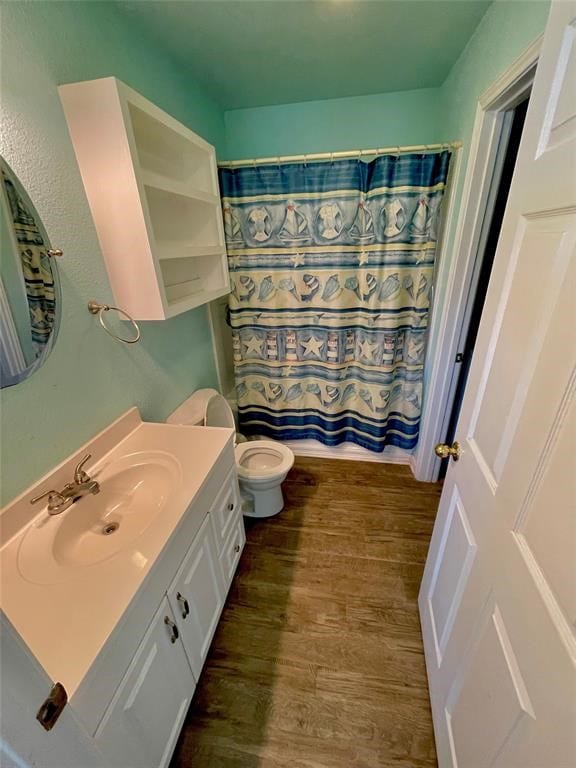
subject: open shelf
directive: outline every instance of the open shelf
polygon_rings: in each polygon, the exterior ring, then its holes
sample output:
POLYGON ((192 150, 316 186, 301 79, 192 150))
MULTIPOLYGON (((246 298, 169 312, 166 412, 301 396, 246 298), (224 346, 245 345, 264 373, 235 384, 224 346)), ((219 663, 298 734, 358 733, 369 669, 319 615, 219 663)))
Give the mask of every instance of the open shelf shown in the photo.
POLYGON ((186 129, 182 133, 137 106, 128 98, 128 106, 138 158, 141 170, 216 196, 217 190, 211 160, 212 148, 201 140, 196 142, 190 137, 191 132, 186 129))
POLYGON ((197 200, 181 195, 177 195, 152 187, 145 187, 145 192, 152 228, 156 241, 183 241, 196 246, 212 246, 218 243, 219 235, 220 205, 197 200))
POLYGON ((139 321, 164 319, 210 301, 229 292, 229 280, 214 148, 203 139, 117 79, 108 78, 60 86, 59 91, 104 257, 116 304, 139 321))
POLYGON ((159 260, 190 258, 206 256, 226 256, 226 250, 224 246, 197 245, 184 241, 173 240, 165 241, 156 239, 156 252, 159 260))
POLYGON ((185 182, 168 177, 149 171, 142 171, 140 176, 143 184, 147 187, 168 193, 186 197, 196 201, 219 205, 220 201, 219 197, 215 195, 191 186, 189 182, 185 182))
POLYGON ((166 317, 172 317, 195 308, 201 305, 219 298, 229 293, 229 288, 224 289, 219 289, 209 293, 198 294, 170 302, 166 311, 166 317))
POLYGON ((169 305, 202 292, 208 294, 227 288, 227 278, 224 259, 215 259, 210 256, 201 257, 183 258, 160 261, 160 268, 167 302, 169 305))

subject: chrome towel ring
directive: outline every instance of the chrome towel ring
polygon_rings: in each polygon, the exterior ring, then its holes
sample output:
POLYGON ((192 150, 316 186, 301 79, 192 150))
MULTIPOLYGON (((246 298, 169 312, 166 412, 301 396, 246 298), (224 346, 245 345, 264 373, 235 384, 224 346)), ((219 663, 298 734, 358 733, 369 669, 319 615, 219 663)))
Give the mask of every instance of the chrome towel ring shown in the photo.
POLYGON ((99 303, 93 300, 88 303, 88 309, 91 314, 99 316, 99 320, 101 325, 106 332, 115 339, 125 343, 130 344, 138 342, 141 336, 140 328, 135 320, 126 312, 120 308, 99 303), (135 338, 124 338, 116 334, 108 328, 104 320, 104 313, 111 310, 115 310, 132 324, 136 332, 135 338))

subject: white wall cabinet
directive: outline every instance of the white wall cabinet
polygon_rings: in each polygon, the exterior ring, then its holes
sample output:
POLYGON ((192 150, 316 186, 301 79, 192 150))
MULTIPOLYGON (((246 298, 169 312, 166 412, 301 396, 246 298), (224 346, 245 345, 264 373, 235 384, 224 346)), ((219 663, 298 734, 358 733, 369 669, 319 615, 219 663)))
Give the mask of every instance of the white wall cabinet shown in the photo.
POLYGON ((168 763, 175 745, 195 688, 195 681, 168 602, 164 599, 154 617, 112 701, 96 734, 96 740, 100 749, 113 765, 122 768, 129 766, 164 766, 168 763))
POLYGON ((96 80, 63 85, 59 90, 76 156, 103 253, 115 301, 123 309, 139 320, 156 320, 168 318, 229 293, 229 281, 214 147, 178 121, 113 76, 96 80))

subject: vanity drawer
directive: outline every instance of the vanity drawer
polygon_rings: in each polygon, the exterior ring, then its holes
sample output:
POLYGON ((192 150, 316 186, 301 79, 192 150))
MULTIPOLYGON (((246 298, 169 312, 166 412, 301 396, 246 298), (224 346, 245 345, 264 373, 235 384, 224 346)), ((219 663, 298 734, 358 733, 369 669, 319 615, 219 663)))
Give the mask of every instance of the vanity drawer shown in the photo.
POLYGON ((212 520, 212 525, 216 540, 217 546, 219 550, 227 539, 240 513, 240 499, 237 479, 235 470, 232 470, 227 477, 222 487, 210 509, 210 513, 212 520))
POLYGON ((226 589, 228 589, 236 568, 246 541, 243 518, 241 514, 232 528, 219 556, 221 570, 224 578, 226 589))

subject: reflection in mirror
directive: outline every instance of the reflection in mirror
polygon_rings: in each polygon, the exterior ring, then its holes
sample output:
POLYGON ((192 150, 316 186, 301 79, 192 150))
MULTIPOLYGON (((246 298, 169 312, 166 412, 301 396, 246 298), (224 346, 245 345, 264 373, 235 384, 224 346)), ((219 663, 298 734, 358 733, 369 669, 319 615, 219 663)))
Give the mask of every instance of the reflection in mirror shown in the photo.
POLYGON ((10 386, 23 380, 41 366, 53 347, 57 333, 60 310, 60 296, 57 270, 53 259, 50 255, 50 244, 40 218, 22 185, 4 160, 0 157, 0 381, 2 387, 10 386))

